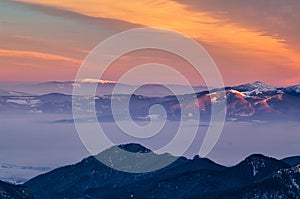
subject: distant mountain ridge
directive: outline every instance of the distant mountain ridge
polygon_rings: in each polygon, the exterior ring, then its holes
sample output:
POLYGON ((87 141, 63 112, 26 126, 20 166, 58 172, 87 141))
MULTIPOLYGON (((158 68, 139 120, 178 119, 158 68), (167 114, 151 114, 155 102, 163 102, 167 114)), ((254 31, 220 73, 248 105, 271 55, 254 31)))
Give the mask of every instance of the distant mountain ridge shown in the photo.
MULTIPOLYGON (((93 157, 89 157, 76 164, 56 169, 48 173, 36 177, 23 184, 31 190, 37 199, 58 198, 173 198, 177 199, 186 198, 222 198, 226 199, 245 198, 249 199, 264 198, 300 199, 300 164, 295 166, 291 166, 280 160, 257 154, 248 157, 240 163, 232 167, 226 167, 216 164, 210 160, 197 157, 191 160, 181 157, 175 162, 163 169, 148 173, 134 174, 130 173, 126 173, 112 169, 102 164, 93 157)), ((128 144, 119 146, 123 149, 138 153, 152 153, 150 150, 138 144, 128 144)), ((137 163, 132 162, 133 166, 137 163)))
POLYGON ((33 94, 26 93, 22 92, 11 91, 0 89, 0 96, 12 97, 15 96, 33 96, 33 94))
POLYGON ((36 176, 42 173, 52 170, 52 168, 46 167, 40 167, 26 166, 22 166, 4 163, 0 163, 0 179, 6 182, 17 184, 19 184, 23 183, 34 176, 36 176))
MULTIPOLYGON (((163 106, 166 110, 167 114, 167 119, 172 120, 180 120, 182 113, 185 120, 191 120, 196 119, 200 110, 201 120, 209 120, 211 115, 211 106, 220 104, 226 100, 227 104, 226 111, 226 119, 232 121, 270 121, 275 120, 300 122, 300 98, 299 85, 283 88, 277 88, 269 86, 261 82, 252 83, 230 87, 225 87, 224 90, 216 89, 209 91, 203 91, 196 93, 197 99, 193 98, 190 94, 176 96, 172 95, 161 97, 149 97, 141 95, 128 95, 124 94, 114 95, 96 96, 92 99, 96 101, 96 108, 98 120, 103 121, 114 121, 111 108, 111 103, 115 101, 119 103, 126 102, 127 99, 130 99, 130 111, 131 115, 134 120, 141 120, 160 119, 164 116, 158 114, 154 115, 149 114, 149 107, 156 104, 163 106), (183 103, 179 103, 180 99, 183 103)), ((22 112, 66 114, 72 115, 72 96, 60 93, 52 93, 48 94, 35 96, 0 96, 0 111, 12 112, 22 112)), ((128 119, 124 113, 126 110, 119 110, 118 120, 124 120, 128 119)), ((72 122, 74 121, 62 120, 56 122, 72 122)), ((111 87, 112 83, 102 84, 111 87)), ((150 88, 156 88, 156 85, 149 85, 150 88)), ((57 84, 57 82, 47 84, 57 84)), ((90 118, 86 118, 88 121, 90 118)))
MULTIPOLYGON (((54 81, 39 83, 29 83, 17 84, 19 83, 11 84, 3 84, 2 88, 3 86, 7 90, 15 90, 21 92, 31 93, 35 95, 43 95, 51 93, 60 93, 68 95, 71 95, 73 91, 73 88, 84 86, 88 88, 97 85, 96 93, 95 94, 99 96, 109 95, 112 94, 113 90, 117 84, 113 81, 103 80, 85 80, 80 82, 72 81, 54 81)), ((167 85, 153 84, 145 84, 135 91, 135 95, 141 95, 151 97, 163 97, 168 95, 172 95, 172 93, 167 87, 174 90, 181 95, 188 94, 187 89, 188 86, 171 84, 167 85)), ((128 92, 137 86, 128 84, 122 84, 118 83, 118 87, 120 91, 118 94, 131 94, 128 92)), ((208 89, 206 86, 193 86, 192 88, 196 92, 200 92, 208 89)))

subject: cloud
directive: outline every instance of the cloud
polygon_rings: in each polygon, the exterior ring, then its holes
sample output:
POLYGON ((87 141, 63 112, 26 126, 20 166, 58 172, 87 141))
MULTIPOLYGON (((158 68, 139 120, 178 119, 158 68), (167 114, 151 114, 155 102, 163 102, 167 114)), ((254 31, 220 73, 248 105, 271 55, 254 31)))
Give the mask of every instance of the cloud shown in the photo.
MULTIPOLYGON (((299 44, 300 40, 298 36, 300 33, 298 25, 300 19, 298 14, 299 1, 282 1, 278 0, 270 1, 265 0, 257 1, 230 0, 226 1, 216 0, 207 1, 203 0, 196 1, 188 0, 155 0, 133 1, 88 0, 84 1, 78 0, 71 0, 64 2, 57 0, 21 0, 17 2, 2 1, 14 6, 11 16, 1 31, 5 33, 17 33, 21 35, 48 40, 47 44, 52 50, 46 51, 40 48, 41 44, 36 44, 36 50, 25 44, 22 50, 43 52, 81 59, 84 55, 69 49, 79 49, 86 53, 101 41, 111 35, 130 28, 144 26, 153 26, 172 29, 178 31, 194 38, 206 47, 211 56, 216 60, 221 70, 225 72, 224 78, 226 83, 238 83, 241 79, 245 81, 254 81, 258 77, 272 84, 278 83, 278 75, 283 79, 293 76, 299 76, 300 70, 299 44), (268 76, 271 72, 272 77, 268 76)), ((3 19, 8 18, 3 15, 3 19)), ((8 45, 18 45, 12 43, 8 45)), ((293 82, 297 81, 294 77, 293 82)), ((135 59, 140 57, 131 57, 135 59)))
POLYGON ((94 47, 100 42, 108 37, 125 29, 138 26, 127 22, 119 20, 96 17, 90 17, 78 13, 47 6, 3 0, 0 3, 0 48, 1 81, 5 80, 12 81, 16 80, 21 81, 35 81, 43 79, 52 80, 67 80, 73 79, 81 62, 90 51, 94 47))
POLYGON ((300 13, 298 12, 300 8, 300 1, 289 0, 285 1, 277 0, 257 0, 253 1, 235 0, 229 0, 225 1, 221 0, 209 0, 211 1, 201 0, 196 1, 190 0, 176 0, 177 2, 187 6, 189 10, 197 12, 207 12, 217 18, 226 19, 230 23, 238 24, 241 26, 251 28, 263 32, 267 35, 278 38, 297 48, 299 50, 300 39, 298 36, 300 33, 300 26, 297 25, 300 23, 300 13))
POLYGON ((139 25, 116 19, 87 16, 82 14, 49 6, 27 3, 4 0, 0 2, 0 16, 1 20, 0 27, 0 48, 6 49, 25 50, 39 51, 44 52, 72 57, 81 57, 86 56, 88 52, 100 42, 112 35, 121 31, 136 27, 139 27, 139 25))
MULTIPOLYGON (((125 30, 131 28, 139 27, 142 25, 138 24, 132 23, 125 20, 109 18, 102 17, 90 15, 86 15, 82 13, 73 11, 72 10, 64 9, 64 7, 58 6, 54 6, 57 4, 62 2, 58 1, 49 1, 48 3, 45 1, 25 1, 22 0, 18 1, 19 0, 14 1, 2 0, 5 2, 10 3, 8 4, 22 5, 24 8, 43 13, 52 16, 56 16, 60 17, 74 21, 86 23, 95 25, 106 26, 117 31, 125 30), (53 5, 50 3, 53 3, 54 7, 50 6, 53 5)), ((78 6, 86 7, 85 6, 89 5, 85 3, 82 6, 82 2, 78 2, 78 6)))
MULTIPOLYGON (((81 0, 71 0, 63 4, 57 0, 46 0, 42 1, 36 0, 22 0, 22 1, 42 4, 66 9, 92 17, 108 18, 146 26, 156 26, 164 28, 169 28, 183 33, 194 38, 197 38, 199 42, 207 42, 222 47, 227 45, 231 46, 238 51, 243 51, 251 54, 256 53, 258 58, 265 57, 270 57, 270 59, 284 55, 287 59, 285 60, 290 62, 299 61, 286 45, 286 38, 279 37, 278 34, 271 34, 266 31, 257 29, 250 24, 244 23, 238 23, 231 19, 239 14, 233 15, 227 14, 233 10, 242 15, 247 8, 250 7, 250 11, 245 13, 256 14, 254 9, 251 8, 252 3, 240 3, 243 1, 229 1, 228 9, 222 9, 225 4, 217 0, 211 1, 214 3, 206 3, 203 1, 193 1, 149 0, 128 2, 103 0, 104 1, 88 0, 83 3, 81 0), (233 3, 237 2, 237 6, 233 3)), ((263 11, 262 7, 257 11, 263 11)), ((258 5, 267 6, 261 3, 258 5)), ((260 21, 257 16, 256 21, 260 21)))
POLYGON ((31 58, 56 61, 62 61, 69 62, 73 64, 80 64, 81 62, 81 60, 76 59, 62 56, 58 55, 44 53, 31 51, 22 51, 10 50, 0 49, 0 56, 3 57, 16 57, 27 58, 31 58))

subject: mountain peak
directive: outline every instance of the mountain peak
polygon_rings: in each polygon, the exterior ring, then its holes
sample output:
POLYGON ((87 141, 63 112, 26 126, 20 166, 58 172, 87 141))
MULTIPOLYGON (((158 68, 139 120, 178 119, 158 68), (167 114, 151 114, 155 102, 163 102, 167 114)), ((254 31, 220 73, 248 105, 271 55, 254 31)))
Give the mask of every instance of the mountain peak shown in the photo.
POLYGON ((244 160, 244 161, 248 163, 249 162, 263 162, 267 160, 270 160, 271 158, 265 156, 260 154, 253 154, 249 156, 244 160))
POLYGON ((246 157, 245 161, 258 160, 263 160, 268 159, 270 158, 261 154, 253 154, 249 156, 247 157, 246 157))
POLYGON ((129 144, 122 144, 118 146, 119 148, 129 152, 136 153, 147 153, 151 152, 151 150, 139 144, 135 143, 131 143, 129 144))
POLYGON ((244 160, 242 162, 235 166, 235 168, 240 170, 239 172, 245 172, 249 174, 253 177, 258 177, 258 176, 262 177, 261 174, 267 174, 271 175, 272 174, 279 169, 283 168, 287 168, 290 166, 289 165, 283 162, 274 158, 269 157, 259 154, 254 154, 252 155, 251 155, 244 160))
POLYGON ((255 164, 259 164, 264 167, 269 165, 270 164, 275 164, 276 162, 279 163, 285 164, 285 163, 281 161, 274 158, 268 157, 261 154, 253 154, 249 156, 243 161, 241 162, 244 163, 248 164, 250 163, 251 165, 255 164))
POLYGON ((230 88, 236 90, 250 96, 253 95, 257 95, 268 92, 273 92, 277 90, 275 87, 272 87, 260 81, 255 81, 255 82, 244 84, 230 88))
POLYGON ((268 85, 263 82, 259 81, 256 81, 252 83, 245 84, 243 85, 251 87, 251 89, 259 88, 260 89, 273 89, 275 88, 268 85))
POLYGON ((246 158, 243 162, 246 164, 253 166, 261 167, 265 167, 266 162, 270 161, 272 159, 270 158, 260 154, 253 154, 246 158))
POLYGON ((267 85, 263 82, 259 81, 256 81, 252 83, 252 85, 261 86, 265 86, 267 85))

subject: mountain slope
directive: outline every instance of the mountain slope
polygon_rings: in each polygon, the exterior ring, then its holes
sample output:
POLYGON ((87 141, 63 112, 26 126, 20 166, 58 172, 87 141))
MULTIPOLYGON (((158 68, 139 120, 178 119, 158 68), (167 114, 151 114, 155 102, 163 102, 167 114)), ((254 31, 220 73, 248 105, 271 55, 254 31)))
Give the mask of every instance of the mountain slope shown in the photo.
POLYGON ((238 199, 242 198, 249 199, 291 199, 300 199, 300 165, 286 169, 281 169, 276 172, 270 177, 258 182, 239 189, 232 189, 224 191, 218 192, 207 193, 202 195, 191 197, 191 199, 193 198, 202 199, 200 198, 211 199, 216 199, 220 198, 225 199, 238 199))
POLYGON ((32 194, 28 189, 24 187, 19 185, 15 185, 7 183, 0 181, 0 198, 3 199, 33 199, 33 195, 32 194))

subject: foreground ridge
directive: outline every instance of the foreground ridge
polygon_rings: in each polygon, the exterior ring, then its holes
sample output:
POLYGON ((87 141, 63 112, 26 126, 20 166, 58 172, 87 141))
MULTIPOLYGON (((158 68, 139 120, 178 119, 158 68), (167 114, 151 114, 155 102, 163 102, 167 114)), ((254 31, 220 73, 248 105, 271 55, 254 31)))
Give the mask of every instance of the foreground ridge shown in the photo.
MULTIPOLYGON (((248 157, 238 164, 232 167, 225 167, 217 164, 208 159, 196 156, 190 160, 183 157, 180 157, 170 165, 160 170, 147 173, 126 173, 109 168, 98 161, 93 157, 89 157, 76 164, 56 169, 48 173, 36 177, 23 184, 31 190, 37 199, 58 198, 204 198, 208 199, 213 198, 245 198, 249 199, 256 198, 269 198, 298 199, 300 195, 300 162, 295 166, 291 166, 283 161, 257 154, 248 157)), ((130 151, 134 153, 152 153, 149 149, 137 144, 119 145, 122 149, 130 151)), ((115 150, 115 146, 107 151, 115 150)))

